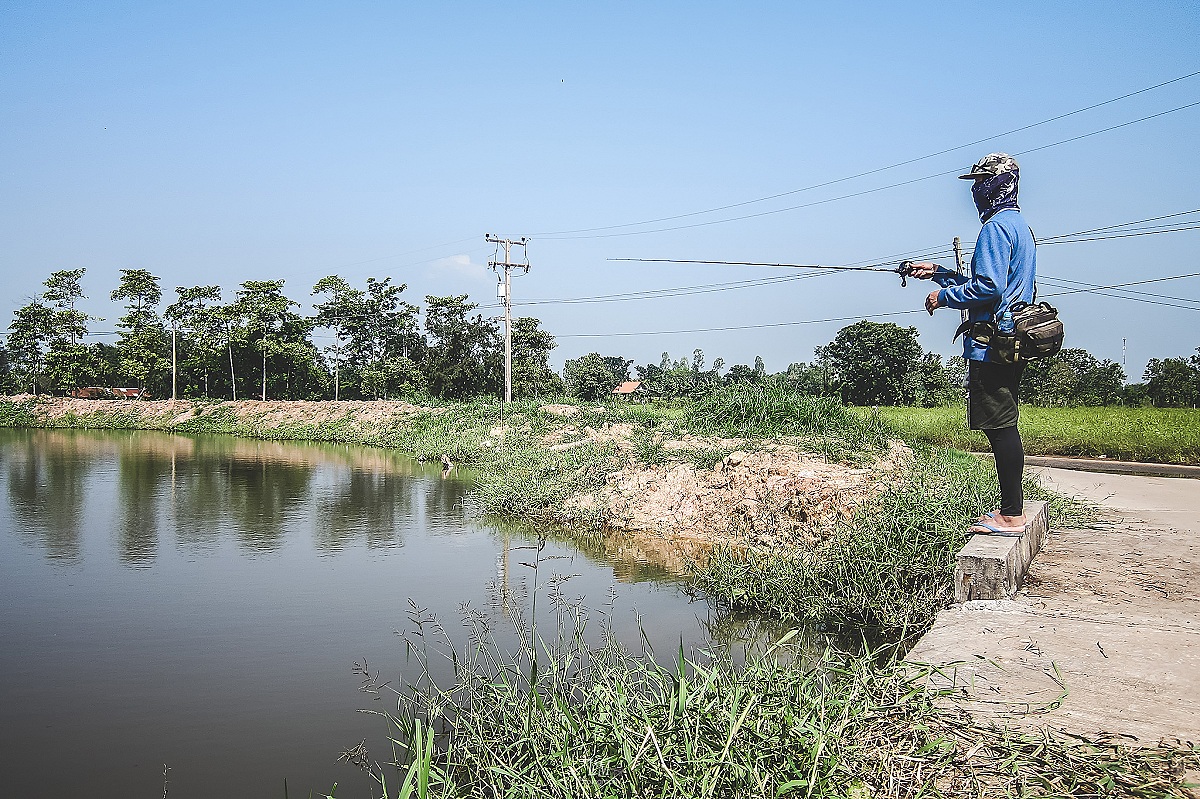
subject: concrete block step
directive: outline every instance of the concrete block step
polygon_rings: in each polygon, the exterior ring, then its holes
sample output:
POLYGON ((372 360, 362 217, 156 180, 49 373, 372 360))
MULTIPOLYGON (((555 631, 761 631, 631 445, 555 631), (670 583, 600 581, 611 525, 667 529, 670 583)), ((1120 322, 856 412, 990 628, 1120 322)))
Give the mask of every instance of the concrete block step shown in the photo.
POLYGON ((957 556, 955 572, 955 601, 959 603, 976 600, 1010 599, 1016 594, 1031 564, 1046 542, 1049 532, 1049 523, 1045 502, 1027 502, 1025 508, 1029 523, 1022 534, 974 534, 957 556))

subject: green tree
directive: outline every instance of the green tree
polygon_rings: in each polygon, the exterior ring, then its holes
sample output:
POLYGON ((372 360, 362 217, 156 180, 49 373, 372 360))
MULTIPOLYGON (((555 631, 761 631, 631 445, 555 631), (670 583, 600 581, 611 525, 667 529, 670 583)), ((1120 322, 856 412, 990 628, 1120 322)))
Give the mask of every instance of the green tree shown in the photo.
POLYGON ((7 394, 12 392, 16 387, 13 378, 12 369, 8 349, 4 342, 0 339, 0 390, 7 394))
POLYGON ((235 353, 235 344, 245 343, 247 332, 241 305, 236 300, 227 304, 217 305, 211 309, 211 318, 216 332, 226 353, 229 367, 231 397, 232 401, 237 401, 237 375, 235 353))
POLYGON ((761 381, 761 375, 753 368, 745 364, 733 364, 726 373, 724 377, 724 382, 726 385, 741 384, 752 384, 761 381))
POLYGON ((122 330, 117 345, 120 356, 120 368, 123 375, 134 378, 144 394, 149 383, 169 367, 167 333, 155 309, 162 296, 158 278, 145 269, 123 269, 119 286, 110 293, 110 300, 126 302, 126 312, 116 324, 122 330))
POLYGON ((99 361, 94 349, 81 342, 88 332, 87 325, 94 318, 75 307, 79 301, 86 298, 83 292, 81 282, 86 270, 80 268, 73 270, 60 270, 52 273, 44 283, 46 290, 42 296, 52 313, 51 334, 46 360, 46 370, 49 384, 65 390, 71 390, 94 377, 99 370, 99 361))
POLYGON ((300 305, 289 299, 283 292, 284 280, 244 281, 237 292, 234 312, 241 325, 242 337, 259 356, 261 367, 261 399, 265 401, 268 394, 268 360, 273 358, 275 362, 275 393, 287 397, 305 393, 317 381, 315 348, 311 344, 310 336, 313 322, 292 311, 300 305))
POLYGON ((216 285, 176 287, 177 301, 166 308, 163 316, 178 333, 177 350, 182 354, 178 358, 184 374, 199 374, 201 379, 196 385, 197 390, 202 388, 203 397, 209 397, 211 372, 217 367, 217 361, 224 347, 224 327, 219 311, 222 290, 216 285))
POLYGON ((602 356, 598 353, 590 353, 580 358, 565 361, 563 375, 568 393, 577 398, 588 401, 599 401, 610 397, 613 389, 622 382, 629 379, 629 366, 633 363, 617 356, 602 356))
POLYGON ((819 364, 811 365, 801 362, 789 364, 788 368, 784 374, 784 378, 790 387, 802 394, 817 396, 825 394, 825 369, 819 364))
POLYGON ((426 296, 425 326, 429 342, 421 366, 429 389, 435 396, 446 398, 467 398, 484 395, 498 395, 503 383, 503 366, 502 343, 496 323, 477 314, 470 316, 479 305, 467 302, 467 295, 445 296, 426 296))
POLYGON ((13 320, 10 324, 7 346, 10 365, 14 381, 23 388, 28 387, 36 395, 45 378, 46 357, 53 330, 53 312, 39 297, 15 311, 13 320))
POLYGON ((385 359, 382 363, 369 366, 362 373, 362 390, 365 395, 386 398, 398 395, 402 396, 415 394, 425 387, 425 379, 417 364, 403 355, 385 359))
POLYGON ((87 324, 92 318, 76 308, 76 302, 87 298, 83 293, 81 282, 86 271, 85 267, 73 270, 60 270, 52 273, 44 283, 46 290, 43 295, 44 299, 55 312, 54 322, 58 332, 73 345, 78 343, 87 333, 87 324))
POLYGON ((334 339, 325 349, 334 370, 334 400, 340 399, 342 385, 348 381, 349 386, 361 385, 362 370, 366 359, 355 345, 356 339, 350 338, 350 332, 358 328, 362 319, 367 315, 366 293, 351 286, 345 279, 335 274, 321 279, 312 287, 311 296, 324 295, 324 300, 313 304, 316 314, 313 319, 315 326, 333 331, 334 339))
POLYGON ((941 356, 936 353, 928 352, 923 355, 915 367, 906 375, 904 395, 908 403, 924 407, 933 407, 952 403, 958 400, 961 395, 961 389, 955 387, 953 373, 942 363, 941 356))
POLYGON ((512 341, 512 386, 513 396, 519 398, 562 394, 566 390, 563 381, 549 366, 549 357, 556 345, 554 336, 540 327, 540 320, 530 317, 520 317, 513 320, 512 341))
POLYGON ((720 371, 724 366, 724 362, 720 357, 715 360, 712 369, 705 370, 705 356, 702 349, 694 349, 691 360, 684 358, 672 360, 668 352, 663 352, 659 365, 649 364, 637 367, 638 378, 654 396, 667 398, 698 397, 703 396, 722 384, 720 371))
POLYGON ((390 279, 367 278, 366 290, 354 288, 343 278, 333 275, 321 279, 313 288, 313 295, 322 295, 324 299, 314 305, 314 323, 334 332, 334 343, 326 349, 335 370, 335 394, 340 395, 343 386, 364 396, 382 397, 390 393, 411 391, 421 387, 423 380, 413 378, 412 369, 425 355, 425 339, 420 334, 417 319, 418 307, 401 299, 406 284, 393 285, 390 279))
POLYGON ((1151 359, 1144 372, 1143 378, 1146 382, 1145 394, 1156 407, 1195 407, 1200 399, 1200 357, 1193 356, 1189 359, 1181 358, 1151 359))
POLYGON ((1125 375, 1119 364, 1109 360, 1101 362, 1084 349, 1070 347, 1049 358, 1030 361, 1025 368, 1020 385, 1022 400, 1034 405, 1055 406, 1096 406, 1113 404, 1121 401, 1125 375))
POLYGON ((920 371, 923 352, 917 341, 918 333, 914 327, 903 328, 893 323, 876 323, 864 320, 841 329, 831 343, 817 350, 818 356, 828 360, 844 403, 856 405, 909 405, 916 399, 915 388, 921 381, 912 379, 911 372, 920 371))
POLYGON ((1147 392, 1147 388, 1146 383, 1142 382, 1128 384, 1123 387, 1121 399, 1122 404, 1133 407, 1140 407, 1152 404, 1147 392))

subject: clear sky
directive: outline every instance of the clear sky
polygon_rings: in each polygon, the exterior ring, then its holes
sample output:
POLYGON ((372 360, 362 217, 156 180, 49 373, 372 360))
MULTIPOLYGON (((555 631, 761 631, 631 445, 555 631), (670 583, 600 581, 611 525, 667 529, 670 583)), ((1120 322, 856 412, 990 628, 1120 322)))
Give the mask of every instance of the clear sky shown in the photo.
MULTIPOLYGON (((118 312, 107 300, 122 268, 144 268, 160 276, 168 297, 176 285, 220 283, 229 297, 242 280, 284 278, 288 294, 302 302, 322 275, 393 277, 418 304, 426 294, 468 293, 484 305, 496 302, 484 233, 530 237, 531 273, 516 280, 515 299, 563 299, 793 275, 788 270, 618 263, 609 257, 657 257, 846 264, 946 245, 955 234, 971 244, 979 228, 966 183, 949 174, 889 188, 892 184, 959 170, 993 149, 1016 154, 1022 166, 1022 206, 1039 238, 1200 208, 1200 105, 1043 150, 1036 148, 1200 101, 1200 76, 1035 128, 886 171, 776 199, 659 223, 553 235, 682 215, 800 189, 970 143, 1200 70, 1200 6, 1195 2, 817 3, 234 3, 169 2, 0 4, 0 309, 5 324, 55 269, 87 267, 88 310, 110 319, 93 329, 109 331, 118 312)), ((771 372, 811 357, 846 321, 676 335, 583 336, 795 322, 919 309, 929 284, 902 288, 892 275, 843 273, 732 290, 633 301, 520 306, 559 338, 556 362, 593 351, 656 363, 663 351, 686 357, 696 347, 731 364, 763 356, 771 372)), ((1191 354, 1200 343, 1200 304, 1186 309, 1076 293, 1057 300, 1068 325, 1068 344, 1120 362, 1126 338, 1129 378, 1139 379, 1147 358, 1191 354)), ((1041 248, 1038 272, 1045 277, 1110 284, 1200 271, 1200 230, 1041 248)), ((892 317, 919 329, 924 347, 952 355, 956 312, 892 317)), ((1143 291, 1200 301, 1200 277, 1134 287, 1143 291)))

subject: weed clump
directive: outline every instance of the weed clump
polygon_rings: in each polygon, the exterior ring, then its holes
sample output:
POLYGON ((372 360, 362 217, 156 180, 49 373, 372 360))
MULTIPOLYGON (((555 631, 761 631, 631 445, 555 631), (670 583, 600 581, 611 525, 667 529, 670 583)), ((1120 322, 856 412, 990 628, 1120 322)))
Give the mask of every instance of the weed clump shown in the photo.
POLYGON ((883 452, 894 433, 881 419, 873 415, 864 417, 853 413, 831 398, 805 395, 785 385, 762 383, 758 384, 735 384, 723 387, 696 401, 687 413, 686 424, 690 432, 706 435, 763 439, 792 437, 801 439, 811 449, 833 459, 843 460, 883 452))
MULTIPOLYGON (((993 467, 966 453, 918 446, 909 470, 886 484, 873 501, 859 506, 850 520, 840 526, 823 548, 774 552, 720 550, 693 575, 694 587, 715 603, 737 611, 763 613, 790 623, 865 630, 880 640, 911 641, 930 627, 937 613, 952 602, 955 555, 966 542, 967 531, 983 508, 994 507, 999 495, 993 467)), ((1079 524, 1088 507, 1048 493, 1032 480, 1026 486, 1029 498, 1050 500, 1050 515, 1063 525, 1079 524)))
POLYGON ((927 673, 893 660, 880 667, 878 656, 847 657, 828 652, 802 668, 795 662, 800 639, 794 631, 738 668, 724 657, 679 650, 665 667, 646 651, 635 655, 620 646, 604 624, 595 647, 584 636, 590 614, 552 591, 559 629, 546 638, 514 617, 520 644, 514 652, 503 650, 484 614, 466 613, 471 648, 458 653, 439 624, 415 606, 410 616, 416 627, 405 639, 421 665, 416 677, 390 690, 362 666, 363 689, 375 695, 395 689, 396 712, 386 712, 392 749, 388 760, 375 762, 360 744, 353 753, 379 781, 385 797, 570 797, 574 799, 658 796, 742 797, 819 796, 824 797, 1183 796, 1183 769, 1200 764, 1195 749, 1136 748, 1047 735, 1032 737, 979 722, 947 700, 949 692, 927 687, 927 673), (441 686, 432 674, 431 661, 453 663, 453 678, 441 686))

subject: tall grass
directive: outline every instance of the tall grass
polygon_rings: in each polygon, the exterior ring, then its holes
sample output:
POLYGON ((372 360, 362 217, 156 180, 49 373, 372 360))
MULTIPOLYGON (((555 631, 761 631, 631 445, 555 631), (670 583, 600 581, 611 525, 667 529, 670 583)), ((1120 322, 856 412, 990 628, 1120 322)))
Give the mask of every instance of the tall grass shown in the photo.
POLYGON ((559 627, 547 636, 513 618, 521 642, 514 652, 502 649, 486 616, 467 612, 471 644, 458 652, 436 620, 414 608, 408 642, 421 666, 394 690, 363 669, 365 690, 377 696, 389 692, 396 710, 385 712, 392 746, 382 761, 365 758, 385 797, 538 797, 572 799, 635 797, 817 797, 1182 796, 1182 769, 1200 764, 1195 749, 1137 748, 1046 735, 1031 737, 978 722, 948 702, 949 693, 926 688, 926 674, 894 660, 880 668, 877 655, 849 658, 827 651, 818 662, 798 667, 794 631, 738 668, 722 656, 678 649, 665 666, 646 651, 634 654, 618 645, 603 622, 597 635, 588 636, 589 612, 551 590, 559 627), (452 663, 452 677, 443 685, 433 677, 435 660, 452 663))
POLYGON ((685 421, 688 431, 702 435, 763 439, 790 437, 799 438, 814 450, 836 459, 877 453, 886 447, 891 431, 879 418, 853 414, 831 398, 808 396, 783 385, 767 384, 735 384, 721 388, 695 402, 687 411, 685 421))
MULTIPOLYGON (((932 624, 937 612, 952 602, 955 555, 966 542, 967 531, 982 510, 996 507, 999 492, 993 466, 964 453, 918 446, 911 469, 885 485, 879 495, 856 512, 822 548, 796 552, 720 551, 693 574, 694 586, 713 602, 740 611, 760 612, 793 623, 868 630, 880 640, 906 641, 922 634, 932 624)), ((1057 525, 1083 524, 1090 509, 1083 504, 1052 495, 1032 481, 1026 481, 1027 497, 1051 499, 1049 512, 1057 525)))

